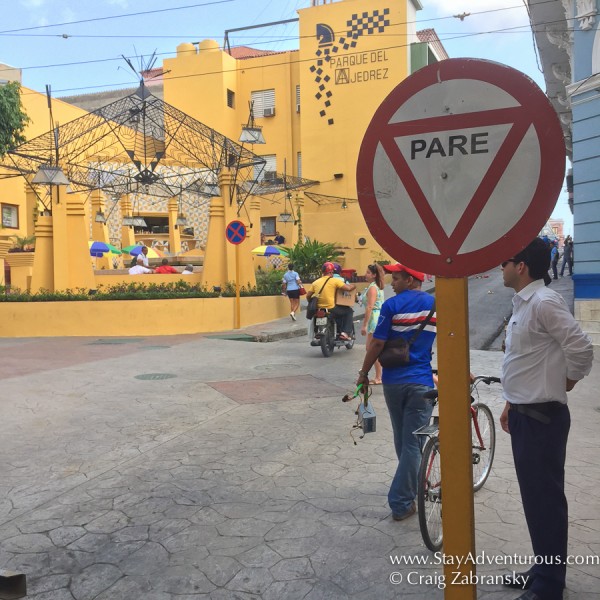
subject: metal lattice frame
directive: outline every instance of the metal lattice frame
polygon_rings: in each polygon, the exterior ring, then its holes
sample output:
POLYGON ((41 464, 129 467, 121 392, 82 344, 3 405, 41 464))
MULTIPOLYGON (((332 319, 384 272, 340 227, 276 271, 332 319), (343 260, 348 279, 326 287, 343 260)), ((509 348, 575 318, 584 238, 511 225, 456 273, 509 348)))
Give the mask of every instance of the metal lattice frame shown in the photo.
POLYGON ((313 192, 305 192, 305 197, 310 199, 318 205, 324 205, 341 204, 345 203, 347 204, 356 203, 359 201, 357 199, 341 197, 315 193, 313 192))
POLYGON ((0 165, 8 170, 1 178, 11 176, 17 171, 24 176, 34 175, 42 165, 56 164, 56 156, 74 192, 98 189, 112 196, 141 193, 151 196, 171 198, 185 192, 201 200, 221 193, 217 187, 219 173, 225 168, 233 169, 235 175, 230 200, 238 203, 238 214, 249 194, 271 194, 290 189, 299 189, 317 183, 289 176, 266 182, 260 180, 265 166, 265 159, 151 94, 142 83, 136 92, 74 120, 29 141, 7 154, 0 165))

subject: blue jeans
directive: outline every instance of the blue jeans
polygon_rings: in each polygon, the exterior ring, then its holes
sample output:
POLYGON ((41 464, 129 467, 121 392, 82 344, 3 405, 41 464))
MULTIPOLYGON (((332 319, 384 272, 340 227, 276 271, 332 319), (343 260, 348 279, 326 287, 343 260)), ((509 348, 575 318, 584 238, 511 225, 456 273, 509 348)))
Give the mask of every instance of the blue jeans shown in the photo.
POLYGON ((422 398, 426 391, 432 390, 429 386, 418 384, 383 384, 383 390, 385 399, 391 419, 395 448, 398 459, 398 466, 388 494, 389 506, 394 514, 401 515, 409 510, 417 494, 417 479, 419 466, 421 458, 421 444, 418 436, 413 435, 414 431, 424 425, 428 424, 433 408, 432 401, 422 398))

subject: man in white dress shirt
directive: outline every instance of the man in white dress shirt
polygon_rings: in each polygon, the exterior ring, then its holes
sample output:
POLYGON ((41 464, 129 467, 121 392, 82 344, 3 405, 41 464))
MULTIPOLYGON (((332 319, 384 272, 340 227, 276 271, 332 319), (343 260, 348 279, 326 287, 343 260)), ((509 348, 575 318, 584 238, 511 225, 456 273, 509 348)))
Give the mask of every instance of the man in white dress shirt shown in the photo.
POLYGON ((582 378, 590 373, 593 359, 593 345, 571 314, 562 296, 544 285, 544 277, 550 265, 550 247, 537 237, 523 250, 502 264, 504 285, 515 290, 512 315, 507 328, 505 354, 502 373, 503 393, 506 405, 500 418, 501 428, 510 435, 514 462, 534 554, 539 562, 527 571, 505 577, 505 585, 526 590, 518 599, 525 600, 562 600, 567 565, 561 564, 567 557, 568 527, 568 508, 564 490, 564 471, 570 416, 566 396, 582 378))

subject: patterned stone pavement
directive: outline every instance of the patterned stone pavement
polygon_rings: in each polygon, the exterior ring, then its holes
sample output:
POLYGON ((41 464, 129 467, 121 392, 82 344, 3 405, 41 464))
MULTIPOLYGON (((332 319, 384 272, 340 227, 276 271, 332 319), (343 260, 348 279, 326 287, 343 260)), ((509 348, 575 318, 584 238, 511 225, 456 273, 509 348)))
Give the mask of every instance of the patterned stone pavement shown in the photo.
MULTIPOLYGON (((51 369, 35 354, 29 362, 23 341, 0 340, 3 355, 20 346, 21 370, 2 374, 0 409, 0 568, 27 572, 30 599, 41 600, 238 600, 407 598, 442 600, 441 565, 393 566, 389 556, 434 558, 421 542, 417 518, 393 523, 386 501, 387 487, 395 468, 390 429, 380 387, 374 391, 378 431, 352 444, 353 407, 340 402, 362 360, 364 347, 340 351, 327 360, 302 337, 262 345, 191 336, 178 340, 156 338, 103 346, 103 355, 89 355, 90 340, 54 340, 47 348, 61 361, 51 369), (402 574, 403 582, 394 586, 389 581, 392 571, 402 574), (170 378, 137 379, 147 374, 170 374, 170 378)), ((600 554, 598 437, 600 409, 597 393, 600 374, 597 364, 592 376, 577 387, 572 399, 573 424, 568 457, 568 488, 571 510, 571 553, 582 557, 600 554)), ((531 554, 507 438, 500 430, 494 467, 486 485, 476 496, 477 551, 491 557, 531 554)), ((567 598, 574 600, 600 599, 600 567, 596 564, 569 567, 567 598)), ((472 352, 474 372, 497 375, 502 356, 496 352, 472 352)), ((507 600, 518 596, 498 585, 479 585, 479 599, 507 600)), ((497 416, 502 408, 499 389, 485 389, 482 396, 497 416)), ((479 567, 478 573, 497 575, 512 567, 493 564, 479 567)))

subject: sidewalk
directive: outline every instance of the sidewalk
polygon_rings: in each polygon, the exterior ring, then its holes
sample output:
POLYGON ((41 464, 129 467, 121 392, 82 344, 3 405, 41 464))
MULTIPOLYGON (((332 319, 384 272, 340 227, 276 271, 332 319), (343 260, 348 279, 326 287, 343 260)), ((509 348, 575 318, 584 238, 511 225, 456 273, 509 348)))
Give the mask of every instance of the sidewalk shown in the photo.
MULTIPOLYGON (((0 569, 27 572, 30 600, 271 600, 376 599, 442 600, 441 565, 422 543, 416 516, 400 523, 392 521, 385 497, 395 466, 392 436, 380 387, 372 398, 377 411, 377 431, 352 444, 353 407, 339 401, 351 387, 365 347, 337 351, 327 360, 303 338, 291 338, 260 345, 195 335, 171 338, 0 340, 3 356, 19 355, 12 372, 0 369, 0 453, 0 569), (390 583, 392 572, 404 578, 397 586, 390 583), (430 560, 428 565, 408 565, 409 560, 430 560), (406 563, 393 566, 389 556, 397 556, 406 563)), ((570 506, 570 554, 582 557, 597 556, 600 549, 598 434, 600 427, 600 366, 597 359, 591 374, 570 393, 572 424, 567 461, 567 490, 570 506)), ((515 556, 526 557, 531 553, 507 436, 498 429, 496 455, 489 481, 474 497, 478 554, 508 563, 480 565, 478 574, 495 575, 513 569, 515 556)), ((568 570, 568 600, 600 600, 600 565, 571 565, 568 570)), ((473 351, 473 372, 498 375, 502 358, 499 352, 473 351)), ((478 600, 511 600, 519 594, 488 583, 478 586, 478 600)), ((499 389, 489 388, 481 396, 498 417, 503 405, 499 389)), ((306 323, 286 321, 266 329, 292 330, 306 323)))

